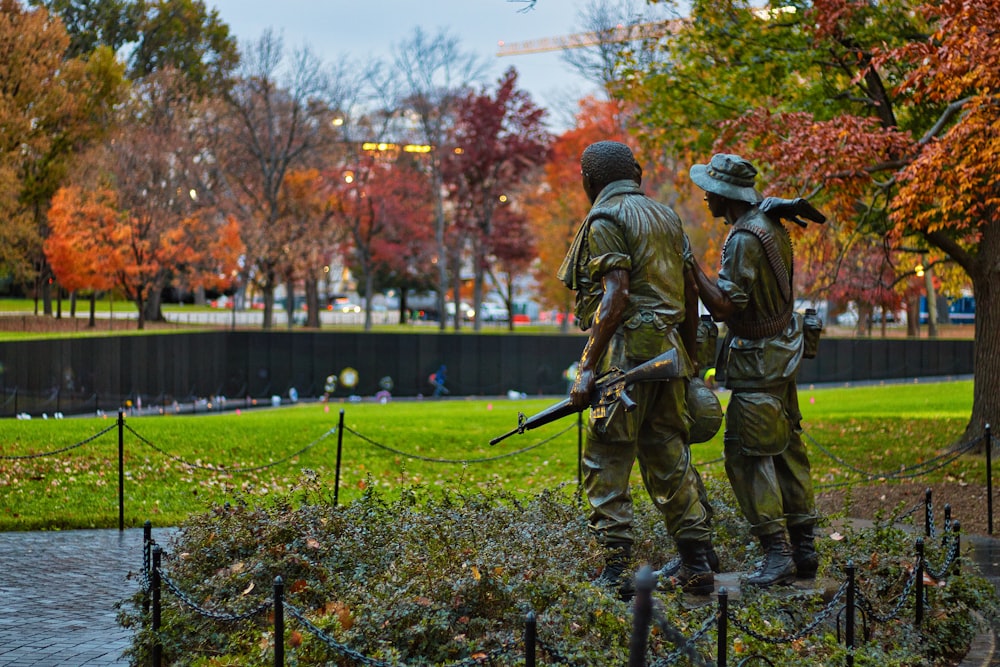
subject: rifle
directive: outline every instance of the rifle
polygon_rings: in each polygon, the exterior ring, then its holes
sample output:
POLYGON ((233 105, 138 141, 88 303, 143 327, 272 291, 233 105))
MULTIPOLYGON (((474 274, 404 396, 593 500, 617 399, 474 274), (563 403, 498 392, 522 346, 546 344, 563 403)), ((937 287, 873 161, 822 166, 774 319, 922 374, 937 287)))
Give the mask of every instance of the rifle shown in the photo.
MULTIPOLYGON (((609 417, 619 405, 627 412, 635 408, 636 404, 627 394, 628 387, 639 382, 670 379, 679 377, 679 361, 676 349, 672 349, 627 371, 615 367, 598 377, 592 394, 590 407, 593 419, 602 419, 609 417)), ((581 411, 572 405, 569 398, 567 398, 530 417, 526 417, 523 413, 518 412, 518 424, 516 428, 490 441, 490 445, 494 445, 515 434, 520 434, 581 411)))

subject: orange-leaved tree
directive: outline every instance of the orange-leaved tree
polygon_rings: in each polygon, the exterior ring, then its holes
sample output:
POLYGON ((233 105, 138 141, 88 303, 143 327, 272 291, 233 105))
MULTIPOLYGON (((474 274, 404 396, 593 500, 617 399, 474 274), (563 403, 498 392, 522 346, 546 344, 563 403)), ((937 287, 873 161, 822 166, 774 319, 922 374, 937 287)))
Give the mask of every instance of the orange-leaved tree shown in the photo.
POLYGON ((78 186, 60 189, 53 198, 48 214, 49 234, 44 243, 44 252, 59 284, 71 292, 89 291, 90 301, 89 327, 95 326, 97 292, 114 287, 114 260, 105 250, 110 239, 104 239, 108 231, 114 227, 117 210, 114 192, 105 188, 84 193, 78 186))

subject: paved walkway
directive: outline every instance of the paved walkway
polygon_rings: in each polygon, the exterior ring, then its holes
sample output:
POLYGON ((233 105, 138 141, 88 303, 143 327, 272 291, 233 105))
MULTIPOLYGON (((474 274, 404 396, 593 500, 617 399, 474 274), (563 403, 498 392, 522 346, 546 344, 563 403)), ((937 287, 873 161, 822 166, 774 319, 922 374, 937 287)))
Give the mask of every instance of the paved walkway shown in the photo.
MULTIPOLYGON (((59 532, 20 532, 0 533, 0 667, 128 667, 121 653, 129 646, 130 632, 119 627, 116 620, 116 604, 139 590, 142 564, 142 529, 130 529, 123 532, 115 530, 79 530, 59 532)), ((1000 539, 967 536, 962 543, 973 545, 975 559, 984 575, 1000 590, 1000 539)), ((993 632, 983 634, 963 663, 961 667, 1000 667, 997 648, 997 627, 993 632)), ((153 529, 153 538, 166 546, 169 532, 153 529)))

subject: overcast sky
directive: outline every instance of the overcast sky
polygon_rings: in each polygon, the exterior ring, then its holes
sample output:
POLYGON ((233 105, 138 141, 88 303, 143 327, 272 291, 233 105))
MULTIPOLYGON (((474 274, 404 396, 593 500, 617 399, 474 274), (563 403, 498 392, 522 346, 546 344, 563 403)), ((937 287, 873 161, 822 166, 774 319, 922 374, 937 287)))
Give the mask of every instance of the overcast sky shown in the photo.
POLYGON ((395 44, 408 38, 416 26, 434 34, 438 28, 448 28, 466 50, 480 54, 490 64, 489 80, 494 83, 509 66, 517 67, 520 86, 528 91, 536 103, 551 110, 553 130, 562 130, 569 126, 574 101, 593 91, 594 87, 563 62, 557 52, 497 57, 498 41, 515 42, 562 35, 582 31, 578 10, 583 0, 538 0, 535 9, 522 13, 524 4, 505 0, 207 0, 206 5, 215 7, 241 43, 258 38, 269 26, 283 36, 287 47, 292 48, 307 45, 323 58, 330 61, 345 53, 355 57, 370 55, 388 58, 395 44))

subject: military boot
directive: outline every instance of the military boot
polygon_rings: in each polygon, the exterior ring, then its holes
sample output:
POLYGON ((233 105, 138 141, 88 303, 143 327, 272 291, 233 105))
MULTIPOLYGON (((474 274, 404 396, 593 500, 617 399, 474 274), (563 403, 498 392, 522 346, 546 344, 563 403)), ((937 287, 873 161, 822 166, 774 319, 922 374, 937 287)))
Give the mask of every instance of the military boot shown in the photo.
MULTIPOLYGON (((668 562, 660 569, 653 574, 658 578, 667 578, 676 576, 683 564, 682 557, 678 556, 668 562)), ((711 543, 708 547, 706 556, 711 569, 713 573, 720 573, 720 564, 718 556, 711 543)))
POLYGON ((767 535, 763 535, 759 537, 764 553, 764 558, 758 565, 757 570, 742 580, 745 585, 756 586, 764 588, 775 585, 791 583, 795 577, 795 563, 792 556, 792 549, 784 532, 767 535))
POLYGON ((627 543, 609 543, 606 547, 605 564, 600 574, 594 583, 604 588, 614 591, 620 599, 627 601, 634 597, 635 591, 634 583, 629 570, 631 558, 631 545, 627 543))
POLYGON ((815 538, 812 524, 788 528, 793 554, 797 579, 815 579, 818 568, 818 556, 815 549, 815 538))
MULTIPOLYGON (((679 540, 677 546, 680 556, 680 564, 675 573, 671 575, 662 574, 663 568, 657 574, 657 580, 659 585, 664 588, 680 588, 686 593, 698 595, 710 595, 714 590, 714 575, 709 553, 715 554, 711 541, 691 541, 679 540)), ((715 561, 717 567, 718 560, 716 556, 715 561)))

